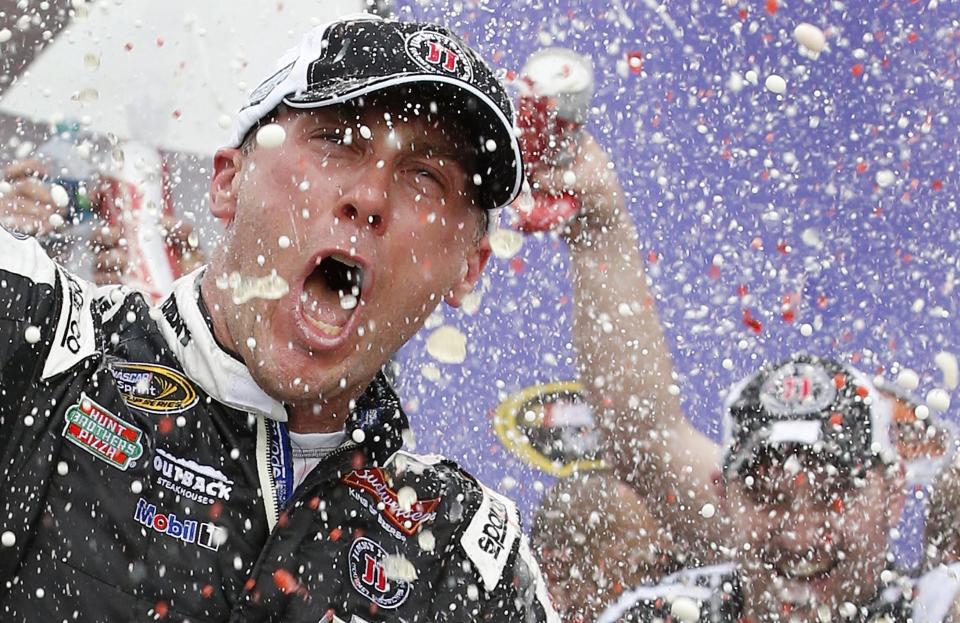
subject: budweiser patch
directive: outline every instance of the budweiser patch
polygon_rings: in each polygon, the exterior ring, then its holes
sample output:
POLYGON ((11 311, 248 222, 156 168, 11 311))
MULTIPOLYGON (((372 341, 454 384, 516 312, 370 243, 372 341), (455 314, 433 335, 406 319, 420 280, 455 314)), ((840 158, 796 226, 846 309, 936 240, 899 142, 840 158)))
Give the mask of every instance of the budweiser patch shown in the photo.
POLYGON ((417 500, 405 505, 400 502, 397 492, 388 485, 383 472, 380 468, 370 468, 353 471, 344 477, 344 482, 349 486, 363 490, 370 494, 379 507, 382 503, 383 508, 380 512, 405 535, 410 536, 415 534, 423 523, 433 521, 436 517, 436 510, 440 503, 440 499, 417 500))
POLYGON ((82 393, 80 402, 68 409, 65 416, 66 422, 62 434, 67 440, 114 467, 124 470, 143 453, 142 438, 142 430, 122 420, 82 393))

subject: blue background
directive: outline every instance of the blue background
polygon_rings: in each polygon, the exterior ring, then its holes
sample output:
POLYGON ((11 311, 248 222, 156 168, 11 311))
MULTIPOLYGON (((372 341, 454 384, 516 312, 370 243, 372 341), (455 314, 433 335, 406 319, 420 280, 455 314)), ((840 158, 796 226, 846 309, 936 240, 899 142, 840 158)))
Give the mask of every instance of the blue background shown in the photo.
MULTIPOLYGON (((960 293, 952 284, 960 278, 960 216, 957 211, 960 8, 951 2, 735 2, 665 2, 660 15, 640 1, 511 1, 399 4, 398 15, 444 22, 475 45, 497 69, 519 71, 528 55, 546 44, 571 48, 593 59, 598 84, 589 129, 611 153, 639 229, 643 255, 657 258, 648 264, 677 371, 686 413, 699 428, 718 439, 723 390, 763 362, 800 350, 829 355, 891 379, 905 366, 921 374, 920 396, 943 382, 932 358, 941 350, 958 352, 960 293), (799 22, 811 22, 828 33, 828 49, 815 60, 802 56, 791 33, 799 22), (781 97, 763 88, 767 74, 785 77, 788 89, 781 97), (730 75, 756 71, 759 84, 730 89, 730 75), (880 189, 875 178, 880 169, 894 172, 896 183, 880 189), (642 72, 630 71, 627 58, 642 54, 642 72), (744 322, 745 310, 760 323, 759 333, 744 322), (792 315, 784 313, 784 296, 793 296, 792 315), (804 322, 816 328, 808 338, 798 330, 804 322)), ((570 297, 565 246, 552 235, 527 240, 514 260, 495 260, 484 283, 481 309, 474 315, 443 308, 433 320, 455 325, 468 335, 468 357, 463 365, 438 364, 426 352, 424 331, 402 351, 400 386, 420 441, 418 451, 440 451, 459 460, 482 480, 519 500, 527 519, 553 478, 524 464, 499 445, 489 414, 507 395, 535 383, 576 378, 570 335, 570 297), (439 381, 423 376, 424 365, 440 368, 439 381)), ((906 563, 919 560, 919 504, 912 504, 897 548, 906 563)))

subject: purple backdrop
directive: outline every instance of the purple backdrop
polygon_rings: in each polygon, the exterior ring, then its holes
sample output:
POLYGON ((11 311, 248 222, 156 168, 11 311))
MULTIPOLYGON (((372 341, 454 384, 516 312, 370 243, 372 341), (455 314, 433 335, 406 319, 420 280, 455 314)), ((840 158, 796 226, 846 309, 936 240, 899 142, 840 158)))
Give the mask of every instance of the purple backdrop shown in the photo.
MULTIPOLYGON (((659 15, 642 0, 587 1, 466 1, 433 6, 423 2, 401 4, 399 14, 444 22, 473 42, 499 68, 518 71, 529 53, 547 44, 572 48, 593 58, 597 77, 596 108, 588 128, 612 154, 640 232, 678 372, 686 412, 700 428, 717 438, 722 391, 761 362, 799 350, 832 355, 892 379, 903 366, 920 373, 920 396, 943 381, 932 360, 940 350, 958 351, 958 224, 958 60, 960 9, 955 2, 738 1, 732 7, 720 0, 665 2, 659 15), (828 32, 828 49, 814 60, 801 55, 791 33, 799 22, 812 22, 828 32), (782 96, 763 88, 769 74, 782 75, 788 87, 782 96), (639 71, 627 62, 638 55, 643 61, 639 71), (755 86, 746 77, 751 69, 759 78, 755 86), (814 329, 808 337, 799 328, 806 323, 814 329)), ((456 458, 487 483, 510 491, 528 515, 553 478, 524 464, 499 445, 488 413, 509 394, 535 383, 574 378, 566 250, 555 238, 528 239, 515 259, 493 261, 479 311, 474 316, 443 309, 443 319, 468 335, 468 357, 463 365, 438 364, 425 351, 423 334, 403 351, 400 385, 420 439, 419 450, 437 450, 456 458)), ((918 505, 914 504, 899 548, 908 561, 917 561, 918 505)))

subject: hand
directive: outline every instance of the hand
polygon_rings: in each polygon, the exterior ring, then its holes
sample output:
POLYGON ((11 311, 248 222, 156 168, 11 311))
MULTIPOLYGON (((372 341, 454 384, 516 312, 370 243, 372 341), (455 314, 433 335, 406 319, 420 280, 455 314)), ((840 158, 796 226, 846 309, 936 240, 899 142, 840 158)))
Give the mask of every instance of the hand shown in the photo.
POLYGON ((67 207, 59 207, 55 205, 51 192, 51 186, 39 178, 46 173, 44 167, 35 159, 12 162, 3 169, 5 181, 0 198, 0 223, 8 229, 29 235, 40 237, 46 236, 63 227, 67 207))
MULTIPOLYGON (((127 271, 129 260, 127 245, 120 226, 107 224, 95 230, 91 235, 90 246, 95 256, 93 280, 98 285, 103 285, 120 283, 127 271)), ((191 243, 193 226, 172 217, 163 217, 160 225, 165 244, 173 249, 179 263, 178 267, 181 274, 185 274, 200 266, 205 260, 202 251, 191 243)))
POLYGON ((613 224, 625 210, 623 192, 608 155, 588 132, 582 131, 576 148, 571 157, 554 162, 544 160, 527 167, 527 178, 533 192, 556 197, 572 195, 579 204, 579 211, 574 219, 566 223, 561 232, 567 240, 575 240, 585 228, 594 229, 613 224))

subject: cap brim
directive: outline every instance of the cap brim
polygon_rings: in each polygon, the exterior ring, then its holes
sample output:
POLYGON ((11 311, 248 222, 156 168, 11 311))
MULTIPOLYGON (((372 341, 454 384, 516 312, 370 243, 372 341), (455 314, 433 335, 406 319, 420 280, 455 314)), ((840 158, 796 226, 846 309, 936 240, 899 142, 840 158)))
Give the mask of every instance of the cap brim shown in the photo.
POLYGON ((346 102, 361 96, 402 87, 419 86, 435 89, 438 97, 456 106, 462 105, 464 109, 458 120, 474 132, 473 143, 479 164, 481 208, 494 210, 505 207, 514 201, 520 192, 523 180, 523 168, 519 142, 513 131, 512 123, 488 97, 468 83, 457 79, 435 74, 404 73, 392 76, 358 80, 342 80, 329 82, 322 87, 288 95, 281 100, 288 106, 301 109, 325 107, 346 102), (488 150, 490 140, 494 150, 488 150))

